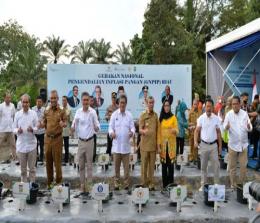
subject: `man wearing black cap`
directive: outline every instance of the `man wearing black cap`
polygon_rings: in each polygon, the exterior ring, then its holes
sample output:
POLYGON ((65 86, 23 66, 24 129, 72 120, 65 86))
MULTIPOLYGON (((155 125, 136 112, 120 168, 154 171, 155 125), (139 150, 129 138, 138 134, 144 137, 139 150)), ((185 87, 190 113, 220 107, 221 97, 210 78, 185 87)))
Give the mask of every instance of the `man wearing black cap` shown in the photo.
POLYGON ((146 85, 142 87, 143 97, 141 99, 141 104, 142 108, 146 109, 148 104, 148 85, 147 87, 146 85))
MULTIPOLYGON (((117 102, 117 94, 116 92, 112 92, 111 96, 112 104, 108 106, 106 112, 105 117, 107 122, 109 122, 112 114, 114 111, 118 109, 118 106, 116 102, 117 102)), ((112 140, 108 133, 107 136, 107 148, 106 153, 110 155, 111 156, 112 140)))

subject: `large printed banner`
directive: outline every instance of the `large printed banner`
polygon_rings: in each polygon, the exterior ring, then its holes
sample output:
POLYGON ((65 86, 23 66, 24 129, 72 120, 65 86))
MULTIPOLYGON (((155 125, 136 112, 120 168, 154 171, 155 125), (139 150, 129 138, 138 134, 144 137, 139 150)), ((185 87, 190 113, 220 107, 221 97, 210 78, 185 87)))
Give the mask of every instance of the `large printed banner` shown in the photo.
POLYGON ((155 98, 155 111, 159 114, 162 104, 162 99, 165 94, 165 89, 166 85, 170 86, 171 91, 170 93, 173 97, 172 111, 174 111, 178 100, 184 100, 189 108, 191 104, 191 84, 192 80, 191 73, 191 65, 107 65, 89 64, 85 65, 77 64, 50 64, 48 67, 48 93, 54 89, 58 91, 60 105, 61 103, 61 97, 64 95, 68 97, 69 103, 73 113, 79 108, 81 107, 81 93, 86 91, 95 98, 99 97, 97 107, 100 119, 102 131, 106 131, 108 124, 105 119, 106 108, 111 104, 111 92, 118 92, 118 87, 123 86, 126 96, 127 94, 128 100, 127 109, 132 113, 134 118, 138 119, 141 113, 145 109, 144 96, 144 86, 148 86, 148 96, 150 95, 155 98), (73 87, 77 85, 78 91, 77 93, 75 90, 73 98, 73 87))

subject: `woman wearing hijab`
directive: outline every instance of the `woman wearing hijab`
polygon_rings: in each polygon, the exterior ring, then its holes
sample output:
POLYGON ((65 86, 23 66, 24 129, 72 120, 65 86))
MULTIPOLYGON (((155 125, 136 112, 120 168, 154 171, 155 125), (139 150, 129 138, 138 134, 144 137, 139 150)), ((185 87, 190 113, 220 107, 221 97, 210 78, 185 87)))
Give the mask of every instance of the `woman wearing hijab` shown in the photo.
POLYGON ((185 131, 188 127, 188 122, 185 113, 186 110, 188 109, 186 103, 182 101, 178 107, 176 115, 178 123, 178 126, 179 132, 177 136, 177 155, 181 154, 182 156, 184 149, 185 131))
POLYGON ((173 115, 171 111, 171 107, 169 101, 165 100, 163 104, 160 115, 159 119, 158 136, 158 143, 160 147, 160 155, 162 166, 162 174, 163 188, 165 189, 167 185, 173 183, 174 181, 174 164, 176 157, 176 135, 179 133, 177 120, 175 116, 173 115))

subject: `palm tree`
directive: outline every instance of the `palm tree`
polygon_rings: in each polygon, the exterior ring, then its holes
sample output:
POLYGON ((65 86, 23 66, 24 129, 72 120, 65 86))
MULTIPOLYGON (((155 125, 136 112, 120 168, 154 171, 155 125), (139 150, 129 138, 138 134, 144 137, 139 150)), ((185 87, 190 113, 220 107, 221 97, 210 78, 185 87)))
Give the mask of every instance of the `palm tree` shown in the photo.
POLYGON ((130 45, 125 45, 122 41, 122 44, 121 45, 117 45, 117 50, 115 52, 115 57, 117 60, 117 62, 124 64, 130 64, 131 62, 132 57, 130 49, 130 45))
POLYGON ((107 44, 103 38, 99 41, 95 40, 93 40, 92 45, 92 58, 93 58, 91 62, 93 63, 104 64, 110 63, 113 61, 111 61, 114 55, 114 52, 110 53, 111 49, 111 45, 110 42, 107 42, 107 44))
POLYGON ((90 40, 85 42, 84 41, 80 41, 77 46, 74 46, 72 51, 71 54, 73 56, 71 60, 71 63, 81 63, 85 64, 88 63, 89 58, 93 57, 92 56, 92 43, 90 40))
POLYGON ((43 51, 46 53, 49 60, 49 62, 56 64, 57 64, 58 60, 63 56, 68 57, 69 55, 69 50, 68 52, 69 45, 65 45, 65 40, 60 39, 60 37, 55 37, 54 35, 51 37, 47 37, 47 41, 46 39, 43 43, 43 51))

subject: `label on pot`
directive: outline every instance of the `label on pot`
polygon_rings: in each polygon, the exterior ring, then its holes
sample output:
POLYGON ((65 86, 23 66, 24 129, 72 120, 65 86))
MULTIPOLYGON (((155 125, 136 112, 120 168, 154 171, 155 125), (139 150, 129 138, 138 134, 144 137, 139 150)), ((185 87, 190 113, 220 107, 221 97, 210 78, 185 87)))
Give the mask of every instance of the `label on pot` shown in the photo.
POLYGON ((24 199, 24 200, 29 196, 30 192, 30 188, 29 183, 17 182, 15 183, 14 184, 12 189, 13 191, 13 197, 15 198, 24 199))
POLYGON ((104 200, 108 197, 109 193, 109 185, 107 184, 97 183, 96 185, 95 183, 92 189, 92 197, 96 200, 104 200))
POLYGON ((64 186, 58 185, 60 186, 54 186, 51 193, 53 201, 59 203, 65 203, 69 198, 69 187, 65 186, 64 186))
POLYGON ((214 202, 221 201, 225 201, 225 185, 209 185, 208 196, 208 201, 216 201, 214 202))
POLYGON ((109 164, 109 154, 100 154, 98 157, 98 164, 101 165, 105 165, 109 164))
POLYGON ((173 202, 182 202, 186 199, 187 195, 187 188, 186 186, 182 186, 178 185, 180 186, 175 187, 174 186, 170 192, 170 197, 173 202))
POLYGON ((186 153, 184 153, 177 156, 177 165, 186 165, 188 162, 188 154, 186 153))
POLYGON ((147 188, 138 187, 140 188, 135 188, 135 190, 133 192, 133 202, 136 204, 143 204, 147 203, 147 202, 149 198, 149 189, 147 188))

